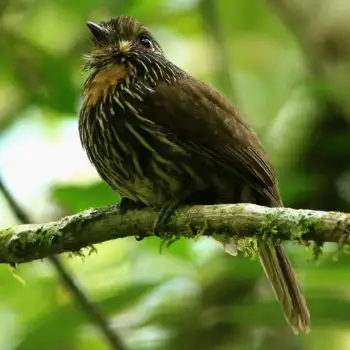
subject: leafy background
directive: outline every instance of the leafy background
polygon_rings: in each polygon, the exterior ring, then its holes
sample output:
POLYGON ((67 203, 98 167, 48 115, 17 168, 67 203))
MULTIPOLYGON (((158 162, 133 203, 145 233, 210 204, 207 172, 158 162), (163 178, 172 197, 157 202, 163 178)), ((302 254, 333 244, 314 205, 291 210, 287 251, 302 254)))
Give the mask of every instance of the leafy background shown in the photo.
MULTIPOLYGON (((242 1, 236 0, 127 0, 74 0, 1 0, 0 8, 0 173, 13 195, 36 222, 45 222, 92 207, 115 203, 119 199, 99 179, 80 146, 77 130, 77 115, 82 85, 86 76, 81 73, 82 55, 90 46, 86 20, 103 20, 119 14, 133 15, 146 24, 155 32, 169 58, 192 74, 214 85, 229 97, 255 128, 263 142, 277 171, 285 205, 297 208, 349 211, 350 201, 350 111, 349 88, 350 6, 346 0, 301 1, 297 0, 242 1)), ((338 257, 336 245, 326 245, 321 260, 315 265, 310 249, 288 246, 311 309, 313 330, 310 335, 295 337, 288 327, 257 262, 241 256, 234 259, 224 254, 214 242, 203 238, 199 242, 179 241, 160 255, 158 239, 148 239, 141 242, 127 239, 97 245, 97 253, 84 258, 64 256, 62 261, 82 290, 100 307, 111 326, 124 340, 129 349, 288 349, 350 349, 349 255, 343 254, 338 257)), ((0 266, 0 349, 109 349, 108 344, 99 329, 79 307, 59 280, 53 267, 44 260, 23 265, 14 270, 7 266, 0 266)), ((2 227, 17 222, 5 201, 1 199, 0 218, 2 227)))

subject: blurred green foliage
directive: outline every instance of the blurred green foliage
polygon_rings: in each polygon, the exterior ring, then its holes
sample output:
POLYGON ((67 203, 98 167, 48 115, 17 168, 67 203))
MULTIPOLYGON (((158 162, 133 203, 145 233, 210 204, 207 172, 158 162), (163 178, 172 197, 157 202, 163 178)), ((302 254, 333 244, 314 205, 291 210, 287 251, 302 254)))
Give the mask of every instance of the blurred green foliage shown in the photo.
MULTIPOLYGON (((0 2, 0 126, 4 139, 29 120, 42 128, 49 139, 58 137, 55 133, 66 122, 77 123, 81 89, 86 76, 82 74, 82 54, 90 50, 89 35, 85 23, 89 20, 103 20, 119 14, 133 15, 146 24, 155 32, 169 58, 194 75, 216 86, 230 98, 251 123, 262 139, 279 176, 282 195, 286 206, 316 209, 349 211, 350 193, 350 137, 348 100, 341 97, 347 94, 350 55, 346 50, 334 49, 334 39, 340 48, 347 45, 347 27, 335 26, 326 10, 316 12, 326 20, 316 19, 313 27, 307 26, 307 16, 293 12, 293 6, 283 8, 284 1, 177 0, 119 1, 18 0, 0 2), (27 119, 34 114, 44 116, 38 119, 27 119)), ((63 261, 89 297, 100 306, 112 325, 132 350, 225 349, 349 349, 350 304, 348 300, 350 256, 344 254, 335 262, 336 246, 326 244, 324 256, 317 265, 310 262, 311 252, 290 245, 290 254, 297 270, 311 309, 313 332, 308 336, 295 337, 287 325, 257 262, 241 256, 234 259, 225 255, 215 243, 204 238, 198 242, 178 241, 160 255, 158 239, 151 238, 140 242, 130 239, 108 242, 97 246, 97 253, 84 258, 68 257, 63 261)), ((13 271, 7 266, 0 266, 0 349, 108 349, 106 341, 58 281, 54 270, 46 262, 32 262, 13 271)), ((38 198, 50 195, 47 203, 37 207, 29 201, 21 200, 27 209, 42 220, 47 221, 86 209, 118 202, 118 196, 96 178, 93 168, 71 173, 64 181, 51 178, 48 190, 37 194, 38 198), (55 210, 45 210, 53 205, 55 210)), ((12 153, 14 166, 28 188, 35 182, 16 161, 17 150, 4 147, 2 153, 12 153)), ((72 154, 66 152, 60 167, 67 167, 72 154)), ((19 145, 28 136, 28 129, 24 129, 24 136, 16 136, 19 145)), ((3 226, 11 222, 11 216, 1 216, 3 226)), ((340 8, 346 0, 336 0, 333 10, 340 8)), ((47 164, 43 162, 36 172, 41 173, 47 164)), ((48 149, 46 159, 54 157, 48 149)))

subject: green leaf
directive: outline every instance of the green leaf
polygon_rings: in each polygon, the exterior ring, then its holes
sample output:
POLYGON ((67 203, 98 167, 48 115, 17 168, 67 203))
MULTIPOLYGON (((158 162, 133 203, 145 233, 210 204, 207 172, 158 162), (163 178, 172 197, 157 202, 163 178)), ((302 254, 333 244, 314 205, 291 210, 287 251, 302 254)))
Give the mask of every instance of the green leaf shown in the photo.
MULTIPOLYGON (((42 314, 27 328, 27 332, 23 337, 16 350, 48 349, 57 348, 57 344, 63 344, 62 348, 68 347, 68 344, 73 344, 76 339, 78 332, 78 328, 91 320, 89 316, 84 313, 79 306, 72 302, 72 303, 61 307, 48 310, 46 314, 42 314)), ((120 312, 135 305, 143 297, 154 288, 157 284, 137 284, 126 287, 110 296, 105 298, 96 303, 105 312, 105 316, 110 315, 115 315, 120 312)))
POLYGON ((113 204, 118 203, 120 199, 118 195, 109 188, 104 182, 98 182, 93 184, 77 186, 73 185, 67 186, 55 186, 52 190, 51 195, 54 201, 56 202, 67 211, 71 213, 75 213, 84 210, 94 207, 100 207, 113 204))
POLYGON ((32 104, 53 109, 62 113, 74 113, 76 110, 76 104, 79 96, 72 80, 72 65, 64 65, 61 58, 46 51, 36 44, 31 42, 27 39, 11 33, 6 36, 5 40, 8 48, 7 53, 14 69, 13 70, 14 79, 32 104), (18 46, 22 50, 15 50, 18 46))

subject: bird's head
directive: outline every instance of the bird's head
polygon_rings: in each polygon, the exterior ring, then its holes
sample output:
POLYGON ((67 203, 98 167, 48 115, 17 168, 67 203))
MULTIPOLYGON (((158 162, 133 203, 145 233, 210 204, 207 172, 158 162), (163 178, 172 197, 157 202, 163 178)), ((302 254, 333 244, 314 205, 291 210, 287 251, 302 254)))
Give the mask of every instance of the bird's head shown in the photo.
POLYGON ((93 46, 90 54, 86 55, 87 68, 102 68, 115 64, 117 65, 128 62, 147 70, 147 67, 142 66, 155 59, 157 61, 165 56, 159 44, 152 34, 149 29, 132 17, 128 16, 119 16, 108 21, 97 23, 88 21, 87 25, 92 34, 92 38, 93 46))

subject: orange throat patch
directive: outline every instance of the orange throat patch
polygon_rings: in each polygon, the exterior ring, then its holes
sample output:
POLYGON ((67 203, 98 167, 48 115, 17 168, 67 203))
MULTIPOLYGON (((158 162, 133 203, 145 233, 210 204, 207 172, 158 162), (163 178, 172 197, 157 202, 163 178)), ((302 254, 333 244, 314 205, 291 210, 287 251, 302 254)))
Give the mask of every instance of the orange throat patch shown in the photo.
POLYGON ((98 99, 102 97, 105 100, 107 96, 108 92, 111 87, 115 87, 121 80, 127 77, 128 73, 125 67, 117 65, 109 67, 106 69, 97 73, 90 82, 90 86, 86 89, 85 94, 85 102, 89 107, 93 107, 97 103, 98 99))

